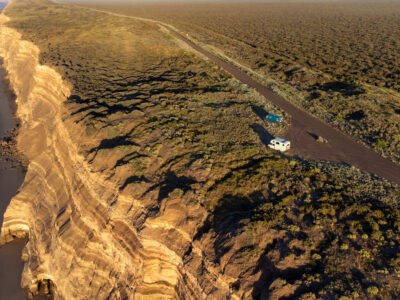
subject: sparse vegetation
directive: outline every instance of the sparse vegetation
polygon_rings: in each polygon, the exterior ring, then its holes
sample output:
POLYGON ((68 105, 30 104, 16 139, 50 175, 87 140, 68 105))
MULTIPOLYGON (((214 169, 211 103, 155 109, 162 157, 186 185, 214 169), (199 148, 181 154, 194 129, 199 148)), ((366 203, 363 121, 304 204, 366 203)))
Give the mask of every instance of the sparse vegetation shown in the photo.
MULTIPOLYGON (((180 199, 188 203, 207 208, 209 216, 194 238, 208 247, 203 255, 226 275, 236 279, 231 289, 249 291, 254 299, 264 295, 305 299, 349 299, 379 296, 384 299, 400 298, 399 256, 400 250, 400 193, 398 187, 348 166, 303 160, 276 153, 265 146, 271 132, 285 130, 289 124, 268 125, 260 118, 268 111, 276 113, 276 109, 214 65, 178 47, 173 38, 159 29, 157 25, 43 1, 15 2, 6 11, 11 20, 8 25, 18 29, 25 39, 33 41, 41 50, 41 62, 56 68, 73 87, 73 94, 64 104, 74 121, 86 127, 87 140, 79 147, 95 171, 102 172, 120 184, 120 190, 145 204, 148 218, 160 212, 163 204, 170 199, 180 199), (220 259, 229 252, 229 263, 220 259)), ((183 253, 190 253, 191 245, 184 246, 183 253)))
POLYGON ((400 164, 400 142, 392 137, 400 131, 400 56, 399 52, 400 30, 400 5, 396 3, 312 3, 287 3, 187 4, 166 5, 160 4, 110 5, 105 4, 95 6, 104 9, 159 20, 172 24, 204 45, 210 50, 229 57, 259 74, 254 77, 288 100, 295 103, 347 133, 358 138, 363 142, 396 162, 400 164), (386 147, 379 147, 378 140, 386 142, 386 147))

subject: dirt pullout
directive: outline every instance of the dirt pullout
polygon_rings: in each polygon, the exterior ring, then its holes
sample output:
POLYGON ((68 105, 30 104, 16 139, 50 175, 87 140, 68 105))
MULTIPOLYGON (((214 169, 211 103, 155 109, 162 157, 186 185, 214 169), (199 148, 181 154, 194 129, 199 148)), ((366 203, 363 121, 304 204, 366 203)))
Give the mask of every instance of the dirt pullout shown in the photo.
POLYGON ((164 24, 162 25, 173 34, 191 47, 217 64, 243 83, 253 88, 270 101, 292 116, 292 126, 285 138, 291 140, 294 153, 302 156, 306 158, 321 160, 328 160, 346 163, 391 181, 400 185, 400 167, 396 165, 391 161, 382 157, 378 154, 353 140, 352 138, 342 133, 283 99, 283 98, 275 94, 269 89, 254 80, 231 63, 222 60, 205 50, 170 27, 164 24), (316 140, 320 136, 328 141, 328 143, 321 143, 316 140))

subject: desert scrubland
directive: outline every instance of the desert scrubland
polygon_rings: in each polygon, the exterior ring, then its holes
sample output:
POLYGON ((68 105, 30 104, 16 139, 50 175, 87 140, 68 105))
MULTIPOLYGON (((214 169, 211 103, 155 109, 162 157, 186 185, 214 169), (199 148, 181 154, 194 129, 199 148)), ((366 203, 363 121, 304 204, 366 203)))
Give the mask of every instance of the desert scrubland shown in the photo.
POLYGON ((298 299, 329 298, 352 299, 381 297, 387 299, 400 297, 400 194, 397 186, 348 166, 287 156, 267 148, 264 143, 266 137, 284 132, 290 124, 269 125, 260 117, 265 111, 283 113, 215 65, 193 52, 156 24, 44 1, 24 1, 10 4, 1 18, 0 36, 5 42, 0 48, 17 100, 21 124, 18 146, 29 160, 28 172, 20 193, 11 201, 2 226, 1 243, 10 242, 16 236, 30 239, 23 254, 25 265, 22 283, 31 295, 50 294, 56 299, 298 299))
POLYGON ((291 102, 303 108, 337 128, 356 138, 376 151, 398 163, 400 162, 400 51, 400 6, 397 2, 374 3, 250 3, 178 4, 134 4, 93 5, 97 8, 163 21, 173 25, 209 49, 236 62, 246 68, 260 81, 291 102))

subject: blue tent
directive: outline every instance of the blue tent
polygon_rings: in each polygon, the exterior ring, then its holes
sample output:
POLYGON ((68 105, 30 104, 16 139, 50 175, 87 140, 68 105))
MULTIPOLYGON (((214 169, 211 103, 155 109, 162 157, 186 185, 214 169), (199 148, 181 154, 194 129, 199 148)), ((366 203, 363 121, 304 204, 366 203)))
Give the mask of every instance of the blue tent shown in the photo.
POLYGON ((275 114, 270 113, 270 114, 267 115, 266 118, 267 121, 273 123, 279 123, 281 122, 283 117, 275 114))

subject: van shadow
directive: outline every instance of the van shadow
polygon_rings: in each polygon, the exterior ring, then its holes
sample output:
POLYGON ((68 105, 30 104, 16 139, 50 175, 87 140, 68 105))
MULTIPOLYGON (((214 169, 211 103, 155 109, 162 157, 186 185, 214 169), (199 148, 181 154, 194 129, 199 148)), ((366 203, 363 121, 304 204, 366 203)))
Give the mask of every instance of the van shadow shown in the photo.
POLYGON ((262 143, 266 146, 268 146, 268 145, 273 138, 274 140, 274 137, 262 126, 258 124, 252 124, 250 127, 259 137, 262 143))

